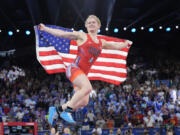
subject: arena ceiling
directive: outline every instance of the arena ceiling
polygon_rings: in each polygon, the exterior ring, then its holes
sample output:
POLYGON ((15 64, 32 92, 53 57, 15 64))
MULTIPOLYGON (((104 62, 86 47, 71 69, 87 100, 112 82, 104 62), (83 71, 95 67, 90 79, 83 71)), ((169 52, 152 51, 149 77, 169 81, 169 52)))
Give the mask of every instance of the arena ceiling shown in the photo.
POLYGON ((84 21, 86 17, 90 14, 94 14, 98 16, 102 22, 101 34, 116 36, 116 37, 129 39, 134 41, 134 46, 142 48, 149 47, 155 47, 160 48, 164 47, 168 49, 179 45, 180 29, 175 27, 180 25, 180 0, 5 0, 1 1, 0 8, 0 50, 17 49, 26 47, 30 47, 34 46, 35 42, 34 35, 33 26, 42 23, 62 26, 69 28, 73 28, 76 30, 82 29, 85 30, 84 25, 84 21), (25 36, 24 31, 28 28, 31 32, 31 36, 25 36), (14 31, 14 35, 10 37, 7 33, 9 29, 10 30, 14 31), (155 31, 150 33, 148 30, 149 27, 153 27, 155 31), (171 31, 166 33, 165 29, 167 27, 171 27, 171 31), (115 28, 119 28, 119 32, 114 34, 113 30, 115 28), (131 30, 132 28, 136 28, 136 33, 132 33, 131 30), (109 27, 109 31, 105 31, 105 27, 109 27), (164 29, 158 29, 160 25, 164 29), (123 29, 125 26, 127 29, 125 32, 123 29), (18 34, 16 31, 18 28, 20 31, 18 34), (143 26, 144 30, 139 29, 143 26))

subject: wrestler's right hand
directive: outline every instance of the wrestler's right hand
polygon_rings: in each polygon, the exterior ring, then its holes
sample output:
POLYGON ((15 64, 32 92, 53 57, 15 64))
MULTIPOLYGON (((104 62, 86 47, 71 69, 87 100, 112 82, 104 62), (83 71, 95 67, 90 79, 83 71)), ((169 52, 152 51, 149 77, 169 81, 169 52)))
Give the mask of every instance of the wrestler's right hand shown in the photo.
POLYGON ((46 27, 44 24, 40 23, 38 26, 38 28, 39 30, 44 31, 46 27))

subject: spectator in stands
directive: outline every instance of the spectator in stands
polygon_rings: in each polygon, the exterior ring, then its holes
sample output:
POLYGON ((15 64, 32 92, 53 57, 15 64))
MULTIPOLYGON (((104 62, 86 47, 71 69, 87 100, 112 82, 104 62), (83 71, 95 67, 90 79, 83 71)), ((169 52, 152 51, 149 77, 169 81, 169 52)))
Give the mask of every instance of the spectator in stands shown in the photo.
POLYGON ((122 135, 121 128, 118 128, 116 134, 117 135, 122 135))
POLYGON ((167 105, 167 106, 170 111, 173 111, 175 108, 175 101, 174 103, 173 98, 168 99, 170 100, 167 105))
POLYGON ((132 128, 130 128, 129 131, 129 135, 134 135, 132 131, 132 128))
POLYGON ((2 122, 2 111, 0 111, 0 122, 2 122))
POLYGON ((155 124, 154 118, 150 115, 148 113, 148 116, 147 114, 145 118, 144 116, 144 123, 146 126, 146 127, 150 128, 154 127, 154 122, 155 124))
POLYGON ((170 129, 166 132, 166 135, 174 135, 173 131, 174 130, 170 129))
POLYGON ((124 122, 124 118, 120 111, 118 112, 117 113, 114 117, 115 125, 115 127, 121 127, 121 124, 122 126, 124 122))
POLYGON ((178 126, 178 119, 175 113, 175 111, 171 111, 170 116, 170 123, 174 126, 178 126))
POLYGON ((59 132, 56 132, 55 128, 51 128, 50 132, 51 134, 52 135, 59 135, 59 132))
POLYGON ((43 131, 43 125, 42 127, 43 123, 43 122, 41 118, 40 117, 39 115, 37 119, 37 121, 36 119, 38 129, 36 130, 41 131, 43 131))
POLYGON ((98 135, 98 133, 97 132, 93 132, 92 135, 98 135))
POLYGON ((87 114, 87 116, 89 120, 90 127, 93 127, 94 126, 95 116, 92 110, 89 110, 87 114))
POLYGON ((160 127, 163 123, 163 119, 160 113, 160 111, 157 111, 154 117, 155 123, 155 127, 160 127))
POLYGON ((130 129, 124 131, 124 135, 134 135, 132 132, 132 128, 128 128, 130 129))
POLYGON ((115 135, 113 129, 110 129, 109 131, 109 135, 115 135))
MULTIPOLYGON (((150 115, 152 117, 154 117, 154 127, 159 126, 163 118, 163 122, 164 126, 167 119, 167 124, 172 124, 175 126, 179 126, 180 116, 180 98, 174 104, 170 98, 170 90, 169 86, 165 85, 156 85, 156 84, 152 77, 149 85, 149 79, 147 80, 139 86, 140 82, 136 79, 129 80, 131 85, 132 89, 124 90, 123 88, 123 84, 119 86, 111 88, 111 92, 107 92, 110 88, 105 84, 101 82, 96 82, 96 87, 97 97, 91 101, 91 106, 88 105, 87 110, 92 110, 92 114, 88 118, 94 119, 95 124, 99 113, 105 120, 107 117, 107 111, 112 101, 116 109, 111 109, 115 123, 115 127, 121 127, 125 122, 127 126, 127 123, 132 122, 133 127, 137 126, 132 121, 133 115, 137 118, 138 117, 143 120, 143 117, 138 115, 145 113, 150 110, 154 110, 154 116, 150 115), (152 87, 152 95, 149 91, 147 96, 144 91, 150 87, 152 87), (131 105, 126 106, 127 101, 131 105), (142 86, 142 91, 138 90, 142 86), (149 86, 144 88, 144 84, 145 85, 149 86), (118 96, 113 99, 114 95, 118 96), (143 99, 144 96, 144 102, 141 102, 143 99), (110 104, 107 106, 103 106, 105 105, 110 104), (160 123, 157 123, 158 120, 160 123)), ((65 92, 64 85, 66 80, 64 80, 62 75, 59 75, 62 80, 58 82, 54 81, 56 77, 53 75, 48 75, 38 69, 34 72, 31 71, 32 69, 25 70, 26 74, 26 77, 18 76, 18 78, 10 83, 8 78, 6 78, 7 73, 9 72, 11 68, 6 68, 7 72, 4 72, 5 69, 0 70, 0 121, 8 121, 9 118, 12 123, 16 121, 10 118, 15 118, 15 117, 19 111, 16 110, 22 110, 24 113, 23 120, 24 122, 31 121, 37 121, 39 114, 43 123, 43 130, 48 130, 49 127, 46 116, 49 104, 53 104, 59 97, 61 100, 60 104, 62 104, 66 101, 68 97, 67 95, 72 93, 69 91, 65 92), (27 104, 29 106, 29 99, 37 103, 32 110, 28 107, 23 107, 26 99, 26 95, 29 95, 27 104), (58 87, 59 94, 55 96, 56 90, 52 88, 53 92, 51 93, 50 84, 59 86, 58 87), (42 76, 37 76, 38 72, 40 72, 42 76), (4 109, 8 107, 11 110, 4 109), (11 116, 6 116, 9 114, 11 116)), ((134 78, 137 72, 140 73, 142 69, 137 70, 138 65, 136 71, 133 68, 128 75, 134 78)), ((180 97, 180 86, 179 84, 177 92, 177 98, 180 97)), ((155 76, 161 72, 158 68, 156 75, 155 76)), ((174 85, 173 79, 171 81, 174 85)), ((129 81, 125 84, 128 85, 129 81)), ((178 75, 180 72, 178 69, 178 75)), ((145 118, 147 117, 145 114, 145 118)), ((143 73, 146 74, 146 72, 143 73)))
POLYGON ((158 131, 154 134, 156 135, 160 135, 160 133, 158 131))
POLYGON ((97 114, 101 113, 101 106, 99 102, 96 102, 95 107, 94 105, 95 114, 97 114))
POLYGON ((177 99, 177 89, 175 85, 173 85, 170 89, 170 98, 172 98, 172 101, 174 104, 177 99))
POLYGON ((105 125, 106 122, 105 121, 101 115, 100 114, 97 116, 96 125, 98 125, 103 129, 105 125))
POLYGON ((17 120, 18 121, 22 121, 23 117, 24 117, 24 113, 22 109, 18 110, 17 111, 16 116, 15 116, 17 120))
POLYGON ((135 135, 132 133, 132 129, 130 128, 131 129, 125 130, 124 135, 135 135))
MULTIPOLYGON (((30 122, 30 118, 29 113, 25 113, 22 120, 24 122, 30 122)), ((42 124, 41 122, 40 124, 42 124)), ((38 119, 37 118, 37 120, 38 120, 38 119)))
POLYGON ((162 116, 164 121, 168 119, 169 119, 170 115, 169 117, 169 111, 167 107, 167 106, 166 102, 161 108, 162 116))
POLYGON ((57 128, 56 126, 56 128, 60 135, 61 134, 63 133, 64 126, 63 123, 61 119, 58 119, 56 123, 57 128))
POLYGON ((86 114, 85 117, 82 123, 82 130, 89 130, 90 128, 89 120, 86 114))
POLYGON ((109 129, 113 129, 114 127, 114 122, 113 118, 109 116, 106 123, 106 127, 109 129))
POLYGON ((69 128, 67 127, 64 128, 64 133, 61 135, 71 135, 71 132, 69 128))
POLYGON ((144 135, 149 135, 149 131, 145 128, 143 134, 144 135))
POLYGON ((92 133, 97 133, 95 134, 101 135, 102 133, 102 128, 98 125, 96 125, 94 129, 93 127, 92 133))

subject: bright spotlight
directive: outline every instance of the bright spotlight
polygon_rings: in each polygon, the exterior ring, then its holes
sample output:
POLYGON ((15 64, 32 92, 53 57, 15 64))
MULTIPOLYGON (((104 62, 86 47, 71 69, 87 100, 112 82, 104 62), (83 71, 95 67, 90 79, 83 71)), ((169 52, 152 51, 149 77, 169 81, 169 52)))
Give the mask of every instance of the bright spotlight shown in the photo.
POLYGON ((13 32, 12 31, 8 31, 8 35, 11 36, 13 35, 13 32))
POLYGON ((107 26, 105 29, 107 32, 109 30, 107 26))
POLYGON ((159 29, 162 29, 162 26, 159 26, 159 29))
POLYGON ((79 29, 79 32, 83 32, 82 28, 80 31, 79 29))
POLYGON ((122 29, 125 31, 128 29, 125 27, 122 29))
POLYGON ((0 31, 1 32, 2 32, 1 28, 0 31))
POLYGON ((180 27, 177 25, 176 28, 177 29, 180 27))
POLYGON ((25 31, 26 35, 30 35, 31 32, 28 30, 25 31))
POLYGON ((167 32, 171 31, 171 29, 172 28, 168 27, 166 29, 167 32))
POLYGON ((18 30, 17 28, 16 32, 20 32, 19 28, 18 30))
POLYGON ((141 27, 141 30, 144 30, 144 27, 141 27))
POLYGON ((114 33, 118 33, 119 29, 117 28, 115 28, 114 31, 114 33))
POLYGON ((137 32, 136 31, 136 28, 132 28, 131 31, 133 33, 137 32))
POLYGON ((74 31, 74 28, 70 29, 73 31, 74 31))
POLYGON ((149 27, 149 32, 153 32, 154 30, 155 29, 151 27, 150 29, 149 27))

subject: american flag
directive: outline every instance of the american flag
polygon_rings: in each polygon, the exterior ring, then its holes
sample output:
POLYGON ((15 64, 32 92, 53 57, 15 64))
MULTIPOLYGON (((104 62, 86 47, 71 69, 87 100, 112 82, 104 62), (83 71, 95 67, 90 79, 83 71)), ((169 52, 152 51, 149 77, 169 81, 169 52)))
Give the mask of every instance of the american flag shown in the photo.
MULTIPOLYGON (((70 64, 71 64, 76 57, 77 51, 77 45, 76 41, 71 41, 63 38, 57 37, 54 36, 46 32, 38 30, 38 26, 35 26, 36 44, 36 52, 37 58, 40 63, 46 71, 46 72, 50 74, 55 73, 65 72, 65 68, 70 64)), ((92 66, 88 74, 89 81, 90 80, 99 80, 108 82, 114 84, 118 85, 126 80, 127 73, 126 62, 127 54, 128 56, 129 46, 128 48, 124 48, 120 50, 113 50, 103 49, 102 52, 96 61, 92 66)), ((108 41, 121 42, 125 42, 125 40, 111 37, 103 36, 99 36, 99 38, 108 41)), ((73 30, 63 28, 57 26, 47 25, 45 26, 50 27, 56 29, 60 29, 64 31, 71 31, 73 30)))

